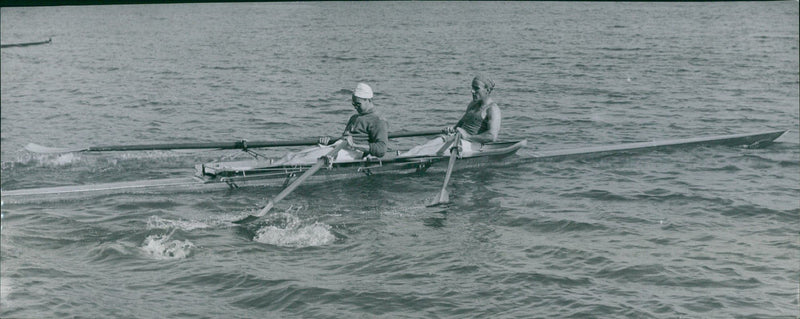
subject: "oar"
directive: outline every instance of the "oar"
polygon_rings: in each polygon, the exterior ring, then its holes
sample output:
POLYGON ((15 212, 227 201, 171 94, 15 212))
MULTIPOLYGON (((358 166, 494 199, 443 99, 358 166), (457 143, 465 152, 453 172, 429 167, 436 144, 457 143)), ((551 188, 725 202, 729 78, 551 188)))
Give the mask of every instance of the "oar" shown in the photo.
POLYGON ((298 186, 324 166, 330 162, 347 143, 342 140, 335 148, 324 156, 320 157, 315 164, 276 196, 268 202, 266 206, 257 213, 257 215, 250 215, 240 220, 234 221, 235 224, 245 224, 257 219, 264 215, 272 209, 274 205, 295 190, 298 186))
POLYGON ((429 206, 433 206, 450 202, 449 201, 449 194, 446 188, 449 182, 454 165, 459 152, 460 133, 456 133, 452 146, 450 149, 450 157, 443 185, 439 194, 429 206))
MULTIPOLYGON (((292 146, 305 146, 316 145, 320 142, 318 138, 310 138, 305 139, 282 141, 248 141, 244 140, 233 142, 181 143, 151 144, 127 145, 115 145, 65 148, 49 147, 31 143, 25 146, 28 151, 36 153, 57 153, 80 152, 130 151, 163 150, 198 149, 241 149, 292 146)), ((424 136, 436 135, 444 132, 441 130, 427 130, 429 131, 403 132, 398 132, 393 134, 389 134, 389 138, 424 136)))

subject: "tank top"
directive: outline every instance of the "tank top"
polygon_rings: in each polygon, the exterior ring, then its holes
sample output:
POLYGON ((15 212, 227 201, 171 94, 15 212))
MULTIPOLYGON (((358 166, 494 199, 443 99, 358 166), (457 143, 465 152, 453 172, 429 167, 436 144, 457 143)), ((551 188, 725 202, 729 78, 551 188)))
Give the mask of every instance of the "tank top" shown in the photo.
POLYGON ((492 106, 497 103, 493 103, 489 105, 481 108, 469 109, 466 112, 459 122, 458 126, 464 129, 468 133, 472 135, 480 134, 488 131, 489 120, 486 111, 492 106))

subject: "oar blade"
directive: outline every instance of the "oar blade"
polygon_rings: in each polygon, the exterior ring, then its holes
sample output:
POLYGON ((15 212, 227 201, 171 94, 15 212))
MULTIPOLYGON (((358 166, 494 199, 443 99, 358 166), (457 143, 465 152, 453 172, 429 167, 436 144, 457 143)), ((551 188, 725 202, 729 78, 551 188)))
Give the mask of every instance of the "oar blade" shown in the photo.
POLYGON ((241 219, 233 222, 235 224, 247 224, 252 222, 267 214, 274 206, 274 202, 275 201, 271 200, 266 204, 266 206, 259 211, 256 215, 249 215, 244 218, 241 219))
POLYGON ((243 218, 232 222, 232 223, 241 225, 248 224, 260 218, 257 216, 251 215, 249 215, 243 218))
POLYGON ((453 140, 452 146, 450 152, 451 152, 445 177, 440 193, 432 204, 427 206, 433 206, 448 203, 449 201, 449 192, 447 191, 447 187, 451 176, 458 153, 459 146, 460 140, 460 134, 456 134, 453 140))
POLYGON ((74 152, 78 152, 86 150, 85 148, 60 148, 43 146, 38 144, 32 143, 28 143, 24 148, 29 151, 35 153, 48 154, 65 153, 74 152))
POLYGON ((443 189, 435 199, 428 205, 426 206, 431 207, 432 207, 441 205, 449 203, 449 193, 450 192, 445 189, 443 189))

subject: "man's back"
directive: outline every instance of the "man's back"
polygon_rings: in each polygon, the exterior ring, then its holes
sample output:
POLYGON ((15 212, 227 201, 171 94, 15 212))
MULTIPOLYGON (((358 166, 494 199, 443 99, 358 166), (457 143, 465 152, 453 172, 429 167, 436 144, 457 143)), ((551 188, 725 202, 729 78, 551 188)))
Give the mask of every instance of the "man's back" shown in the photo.
POLYGON ((353 136, 354 142, 361 144, 369 144, 369 149, 368 154, 377 157, 381 157, 385 154, 388 143, 388 125, 386 121, 373 111, 363 114, 358 114, 351 116, 345 129, 345 133, 353 136))

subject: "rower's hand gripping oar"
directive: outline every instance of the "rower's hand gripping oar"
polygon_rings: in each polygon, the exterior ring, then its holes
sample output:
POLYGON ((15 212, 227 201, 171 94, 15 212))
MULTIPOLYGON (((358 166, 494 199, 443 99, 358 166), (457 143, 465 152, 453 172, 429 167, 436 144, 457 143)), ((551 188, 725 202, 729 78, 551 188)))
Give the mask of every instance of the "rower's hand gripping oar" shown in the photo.
POLYGON ((460 140, 461 134, 457 133, 454 138, 452 145, 450 149, 450 157, 443 185, 439 194, 429 206, 433 206, 441 204, 449 203, 449 193, 446 188, 449 182, 456 159, 460 153, 460 140))
POLYGON ((298 178, 267 203, 268 204, 255 215, 250 215, 240 220, 234 221, 235 224, 246 224, 263 216, 272 209, 274 205, 295 190, 298 186, 324 166, 330 165, 336 157, 341 149, 348 144, 344 139, 341 139, 333 150, 318 159, 316 163, 306 171, 298 178))

